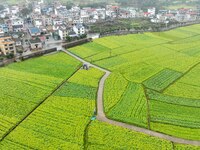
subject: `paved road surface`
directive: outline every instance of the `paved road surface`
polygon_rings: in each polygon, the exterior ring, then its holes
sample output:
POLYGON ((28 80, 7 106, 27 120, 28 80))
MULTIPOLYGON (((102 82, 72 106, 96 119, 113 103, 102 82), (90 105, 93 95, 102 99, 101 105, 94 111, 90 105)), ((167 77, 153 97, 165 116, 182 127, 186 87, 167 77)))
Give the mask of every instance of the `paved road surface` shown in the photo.
POLYGON ((107 118, 104 112, 103 97, 103 93, 105 82, 106 78, 107 79, 111 72, 100 67, 89 63, 89 62, 86 61, 77 56, 66 50, 61 50, 64 52, 78 60, 83 63, 87 63, 90 66, 100 70, 106 73, 104 75, 101 79, 99 84, 97 100, 97 119, 100 121, 104 122, 117 126, 123 127, 129 129, 146 134, 148 134, 148 135, 164 139, 174 142, 174 143, 187 144, 200 146, 200 141, 186 140, 187 139, 178 138, 161 133, 150 130, 143 128, 138 127, 136 126, 124 123, 112 120, 107 118))

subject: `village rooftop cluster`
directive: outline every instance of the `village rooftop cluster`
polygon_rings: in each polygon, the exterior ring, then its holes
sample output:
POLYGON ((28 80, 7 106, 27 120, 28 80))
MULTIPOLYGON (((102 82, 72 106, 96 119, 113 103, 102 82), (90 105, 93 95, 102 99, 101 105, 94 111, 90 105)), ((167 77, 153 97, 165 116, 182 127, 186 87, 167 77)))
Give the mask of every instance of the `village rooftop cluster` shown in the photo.
POLYGON ((167 23, 173 20, 180 22, 187 22, 194 21, 199 19, 199 8, 192 9, 188 9, 182 8, 174 10, 156 10, 156 8, 148 8, 147 11, 144 11, 139 8, 129 7, 121 7, 118 5, 107 5, 104 7, 95 8, 87 7, 82 8, 76 5, 75 5, 69 9, 58 1, 53 1, 55 2, 51 4, 47 4, 42 0, 40 1, 28 2, 24 5, 20 4, 16 5, 4 5, 4 9, 0 13, 1 22, 0 25, 0 55, 10 57, 20 54, 48 48, 49 45, 54 44, 59 42, 69 42, 75 39, 86 38, 87 34, 90 30, 89 25, 100 22, 117 19, 124 18, 122 19, 139 18, 149 18, 152 23, 167 23), (29 9, 32 12, 28 12, 29 9))

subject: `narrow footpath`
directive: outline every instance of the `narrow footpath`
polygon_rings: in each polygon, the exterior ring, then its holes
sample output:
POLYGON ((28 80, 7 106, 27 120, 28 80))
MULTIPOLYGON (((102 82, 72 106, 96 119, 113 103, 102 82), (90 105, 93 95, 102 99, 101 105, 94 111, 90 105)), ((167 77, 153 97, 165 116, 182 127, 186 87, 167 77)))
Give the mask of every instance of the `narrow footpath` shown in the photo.
POLYGON ((103 95, 104 88, 105 82, 105 81, 109 76, 111 73, 111 72, 100 67, 90 63, 77 56, 66 50, 62 50, 62 51, 78 60, 83 63, 88 65, 89 66, 93 67, 102 71, 106 73, 104 75, 101 79, 99 85, 97 99, 97 119, 100 121, 108 123, 113 125, 118 126, 132 130, 146 134, 152 136, 160 138, 173 142, 173 143, 186 144, 200 146, 200 141, 188 140, 180 138, 175 137, 161 133, 143 128, 132 125, 125 123, 120 122, 112 120, 107 118, 104 112, 103 95))

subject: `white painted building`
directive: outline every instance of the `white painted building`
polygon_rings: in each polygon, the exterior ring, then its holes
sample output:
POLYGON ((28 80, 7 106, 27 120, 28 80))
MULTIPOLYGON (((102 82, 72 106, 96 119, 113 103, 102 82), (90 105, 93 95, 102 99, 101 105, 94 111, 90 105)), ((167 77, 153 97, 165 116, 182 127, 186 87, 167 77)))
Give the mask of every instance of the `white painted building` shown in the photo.
POLYGON ((81 24, 77 24, 73 26, 73 30, 77 35, 81 35, 85 34, 85 27, 81 24))
POLYGON ((67 36, 68 36, 70 31, 71 31, 71 28, 60 28, 58 31, 58 33, 60 37, 61 40, 65 40, 67 36))
POLYGON ((35 12, 33 13, 40 14, 41 14, 41 10, 40 6, 36 6, 33 11, 35 12))
POLYGON ((0 36, 3 36, 4 34, 4 32, 2 28, 0 28, 0 36))
POLYGON ((35 26, 39 28, 41 26, 43 26, 43 23, 42 19, 35 19, 34 22, 35 26))
POLYGON ((10 10, 11 14, 16 15, 19 11, 19 7, 17 6, 12 6, 12 8, 10 10))
POLYGON ((149 8, 147 12, 152 16, 155 16, 156 14, 156 8, 154 6, 153 8, 149 8))
POLYGON ((63 21, 61 20, 53 20, 53 25, 62 25, 63 23, 63 21))
POLYGON ((42 0, 38 2, 38 5, 44 4, 44 1, 42 0))
POLYGON ((20 25, 24 26, 24 22, 23 19, 13 19, 12 22, 12 26, 16 25, 20 25))

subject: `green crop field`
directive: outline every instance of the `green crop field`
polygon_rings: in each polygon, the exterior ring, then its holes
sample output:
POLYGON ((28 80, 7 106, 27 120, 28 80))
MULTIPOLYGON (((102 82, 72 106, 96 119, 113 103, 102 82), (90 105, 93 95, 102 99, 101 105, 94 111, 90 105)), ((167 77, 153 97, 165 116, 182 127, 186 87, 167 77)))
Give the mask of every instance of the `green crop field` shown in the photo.
MULTIPOLYGON (((143 149, 147 148, 153 150, 158 149, 172 149, 172 143, 168 141, 157 138, 151 137, 147 135, 135 132, 119 127, 117 127, 96 121, 92 122, 90 120, 94 113, 96 96, 99 79, 100 79, 104 73, 92 68, 88 71, 84 70, 79 70, 72 76, 55 92, 12 132, 0 143, 0 148, 5 150, 16 149, 85 149, 117 149, 121 148, 128 149, 132 147, 139 149, 143 149)), ((130 85, 128 87, 137 91, 142 89, 136 84, 130 85)), ((62 53, 57 55, 47 56, 49 57, 56 58, 64 57, 62 53)), ((44 58, 38 58, 40 59, 30 61, 39 61, 44 58)), ((127 88, 127 94, 130 92, 127 88)), ((26 66, 28 62, 24 62, 26 66)), ((72 62, 68 62, 69 65, 72 62)))
POLYGON ((199 122, 200 102, 200 41, 200 25, 193 25, 164 32, 159 32, 139 34, 119 36, 112 36, 99 39, 87 44, 88 49, 81 49, 86 47, 84 46, 75 47, 70 49, 71 52, 93 63, 109 70, 113 73, 111 75, 106 81, 104 96, 104 106, 106 115, 108 118, 127 123, 144 127, 153 130, 186 139, 195 140, 200 140, 200 126, 199 122), (103 47, 102 51, 93 48, 92 53, 89 45, 95 46, 93 45, 98 44, 98 49, 100 45, 103 47))
POLYGON ((96 94, 99 80, 103 74, 103 73, 95 69, 91 69, 88 71, 84 70, 80 70, 74 75, 60 88, 52 95, 30 115, 28 119, 26 120, 4 139, 0 146, 4 149, 10 149, 14 148, 18 149, 22 148, 24 149, 28 148, 39 149, 82 149, 85 143, 84 132, 86 128, 90 121, 90 118, 93 114, 95 106, 96 94), (25 140, 28 138, 30 140, 25 140))
POLYGON ((88 138, 88 146, 87 146, 89 150, 103 149, 107 150, 107 149, 111 150, 116 149, 131 149, 131 146, 133 149, 137 149, 160 150, 172 150, 172 143, 168 141, 148 136, 147 135, 131 131, 130 130, 119 127, 114 126, 104 123, 98 122, 100 121, 96 121, 92 123, 91 123, 89 127, 88 138))
POLYGON ((131 123, 146 127, 147 125, 147 109, 145 95, 143 91, 143 87, 137 84, 131 83, 129 83, 129 84, 121 97, 121 98, 117 104, 107 113, 109 118, 113 118, 113 119, 131 123))
POLYGON ((67 78, 69 78, 78 67, 80 63, 74 59, 62 53, 58 53, 58 54, 46 56, 29 60, 25 62, 20 63, 16 63, 0 69, 0 90, 1 88, 0 97, 0 106, 2 106, 0 110, 0 139, 21 120, 51 93, 61 82, 67 78))
MULTIPOLYGON (((96 150, 130 149, 151 150, 200 150, 200 147, 196 146, 180 144, 169 141, 117 126, 102 122, 95 118, 97 107, 97 93, 100 80, 105 73, 92 67, 88 70, 80 69, 81 63, 65 53, 54 54, 31 59, 26 61, 12 64, 0 69, 0 140, 0 149, 5 150, 50 149, 61 150, 72 149, 77 150, 81 149, 96 150)), ((112 36, 98 39, 83 45, 71 48, 69 51, 79 56, 92 63, 111 71, 110 75, 105 81, 103 105, 106 117, 110 119, 167 134, 172 136, 190 140, 200 140, 200 75, 200 25, 193 25, 165 32, 153 33, 136 34, 120 36, 112 36)))

